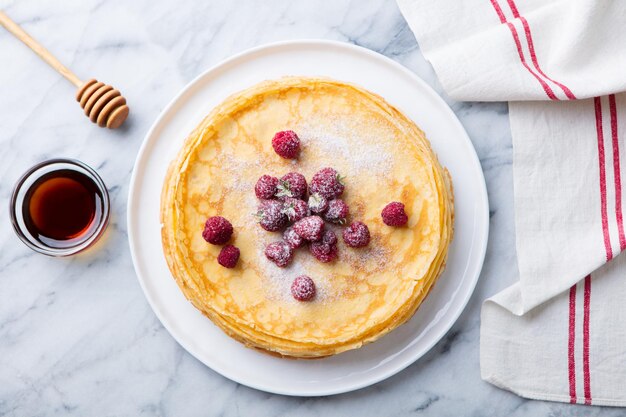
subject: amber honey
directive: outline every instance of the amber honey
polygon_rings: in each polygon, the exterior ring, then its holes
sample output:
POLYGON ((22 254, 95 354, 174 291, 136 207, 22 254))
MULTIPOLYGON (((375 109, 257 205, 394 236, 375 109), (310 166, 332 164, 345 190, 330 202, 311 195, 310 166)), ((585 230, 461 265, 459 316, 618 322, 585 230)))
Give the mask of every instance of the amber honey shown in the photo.
POLYGON ((36 181, 26 194, 22 208, 24 221, 31 235, 46 245, 53 247, 65 247, 75 244, 89 236, 97 225, 102 215, 102 196, 99 189, 91 178, 79 172, 72 170, 61 170, 46 174, 36 181))
POLYGON ((106 228, 109 215, 109 200, 106 187, 96 172, 82 162, 68 159, 56 159, 43 162, 33 167, 20 178, 13 191, 11 198, 11 221, 19 238, 32 249, 50 256, 68 256, 79 252, 93 245, 100 237, 106 228))

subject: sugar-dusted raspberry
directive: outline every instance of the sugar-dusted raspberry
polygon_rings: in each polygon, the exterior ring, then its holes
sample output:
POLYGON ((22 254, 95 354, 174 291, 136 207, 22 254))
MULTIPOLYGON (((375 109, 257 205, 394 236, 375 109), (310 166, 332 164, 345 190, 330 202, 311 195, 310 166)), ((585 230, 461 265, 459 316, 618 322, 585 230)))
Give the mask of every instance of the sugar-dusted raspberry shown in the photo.
POLYGON ((338 249, 336 245, 330 246, 322 244, 318 242, 313 242, 309 247, 312 254, 317 260, 323 263, 327 263, 331 262, 337 258, 338 249))
POLYGON ((344 224, 349 213, 349 207, 344 201, 339 199, 329 201, 327 211, 323 214, 323 218, 327 221, 338 224, 344 224))
POLYGON ((295 222, 301 219, 310 215, 309 209, 307 203, 303 200, 289 197, 284 200, 284 212, 288 218, 289 222, 295 222))
POLYGON ((258 199, 273 199, 278 190, 277 187, 279 182, 278 178, 267 175, 262 175, 258 180, 255 186, 255 193, 258 199))
POLYGON ((408 222, 408 217, 405 211, 405 207, 403 203, 399 202, 391 202, 384 207, 381 213, 383 221, 386 225, 398 227, 403 226, 408 222))
POLYGON ((291 261, 293 257, 293 248, 287 243, 283 241, 279 241, 268 244, 265 249, 265 256, 270 260, 280 267, 284 267, 288 265, 291 261))
POLYGON ((324 222, 321 217, 315 215, 313 216, 309 216, 296 222, 293 226, 293 228, 298 235, 304 239, 308 241, 316 241, 322 239, 322 234, 324 230, 324 222))
POLYGON ((310 251, 316 259, 324 263, 332 262, 337 256, 338 251, 337 244, 337 238, 335 233, 331 230, 326 230, 323 235, 322 239, 318 241, 311 243, 309 247, 310 251))
POLYGON ((283 236, 283 240, 286 242, 294 249, 298 248, 302 246, 304 242, 304 239, 298 235, 292 227, 289 227, 284 231, 283 236))
POLYGON ((282 199, 291 197, 292 198, 303 199, 306 197, 307 189, 307 182, 305 177, 301 174, 297 172, 290 172, 282 177, 279 181, 277 188, 278 188, 277 197, 282 199))
POLYGON ((325 230, 320 241, 321 243, 332 246, 337 244, 338 240, 336 234, 333 230, 325 230))
POLYGON ((296 278, 293 282, 291 287, 291 291, 292 295, 296 300, 301 301, 310 301, 315 297, 316 293, 316 287, 314 282, 309 276, 304 275, 296 278))
POLYGON ((281 131, 276 133, 272 140, 272 145, 276 153, 283 158, 288 159, 294 159, 298 157, 300 150, 300 140, 295 132, 289 130, 281 131))
POLYGON ((347 246, 355 248, 363 247, 368 245, 370 241, 370 235, 369 228, 362 222, 357 221, 350 224, 343 232, 343 239, 347 246))
POLYGON ((234 268, 239 260, 240 254, 240 250, 236 247, 232 245, 225 245, 221 250, 219 254, 217 259, 219 264, 227 268, 234 268))
POLYGON ((344 185, 341 177, 335 169, 328 167, 322 169, 315 174, 311 180, 310 189, 311 193, 317 193, 330 200, 338 197, 344 192, 344 185))
POLYGON ((324 197, 316 193, 314 193, 309 196, 308 203, 309 208, 312 213, 317 214, 321 214, 325 212, 328 208, 328 200, 324 197))
POLYGON ((204 229, 202 233, 203 238, 208 242, 215 245, 221 245, 227 243, 231 238, 233 231, 232 225, 226 218, 219 216, 208 217, 205 223, 204 229))
POLYGON ((271 231, 278 231, 288 224, 288 220, 286 215, 284 212, 284 206, 283 202, 276 200, 263 200, 260 204, 258 209, 257 216, 259 219, 259 223, 264 230, 271 231))

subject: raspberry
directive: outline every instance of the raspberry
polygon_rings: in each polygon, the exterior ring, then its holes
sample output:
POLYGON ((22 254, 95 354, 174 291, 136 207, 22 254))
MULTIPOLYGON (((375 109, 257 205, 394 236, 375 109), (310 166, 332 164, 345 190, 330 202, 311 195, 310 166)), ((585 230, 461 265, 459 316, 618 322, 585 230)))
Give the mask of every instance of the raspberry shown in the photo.
POLYGON ((294 159, 298 157, 300 150, 300 140, 295 132, 289 130, 277 132, 274 136, 272 140, 272 145, 276 153, 283 158, 288 159, 294 159))
POLYGON ((368 227, 364 223, 357 221, 349 225, 343 232, 343 239, 347 246, 355 248, 363 247, 368 245, 370 241, 370 233, 368 227))
POLYGON ((257 215, 259 219, 259 223, 264 230, 271 231, 277 231, 283 228, 287 224, 288 220, 284 212, 284 205, 281 201, 273 200, 264 200, 260 203, 257 215))
POLYGON ((312 300, 315 296, 316 292, 316 288, 314 282, 310 277, 304 275, 296 278, 293 282, 291 287, 291 291, 292 295, 296 300, 301 301, 308 301, 312 300))
POLYGON ((279 241, 268 244, 265 249, 265 256, 270 260, 280 267, 284 267, 288 265, 291 261, 293 257, 293 250, 291 246, 287 243, 283 241, 279 241))
POLYGON ((286 242, 294 249, 298 248, 302 246, 304 242, 304 239, 298 235, 292 227, 288 227, 283 234, 283 240, 286 242))
POLYGON ((310 187, 311 193, 317 193, 329 200, 339 197, 344 192, 344 185, 342 179, 335 169, 327 167, 320 170, 313 176, 310 187))
POLYGON ((311 212, 315 214, 321 214, 328 209, 328 200, 324 197, 316 193, 310 195, 308 201, 308 205, 311 212))
POLYGON ((307 203, 305 201, 298 199, 289 197, 284 200, 284 208, 283 210, 287 217, 290 222, 295 222, 301 219, 310 215, 307 203))
POLYGON ((315 242, 310 245, 310 250, 313 256, 319 261, 323 263, 328 263, 333 261, 337 256, 337 246, 331 246, 320 244, 319 242, 315 242))
POLYGON ((309 216, 296 222, 293 226, 293 228, 298 235, 304 239, 308 241, 316 241, 322 239, 322 234, 324 230, 324 222, 321 217, 317 216, 309 216))
POLYGON ((277 192, 278 181, 279 182, 278 178, 267 175, 262 175, 258 180, 255 186, 255 193, 258 199, 272 199, 277 192))
POLYGON ((295 172, 290 172, 282 177, 279 181, 278 187, 277 197, 283 199, 288 197, 300 199, 304 199, 306 195, 307 189, 307 183, 306 179, 302 174, 295 172))
POLYGON ((349 213, 349 207, 344 201, 339 199, 334 199, 336 200, 331 200, 328 204, 328 209, 322 217, 327 221, 338 224, 344 224, 345 220, 349 213))
POLYGON ((233 230, 232 224, 226 219, 220 216, 214 216, 207 219, 202 235, 205 240, 209 243, 216 245, 224 244, 230 240, 233 230))
POLYGON ((221 250, 219 254, 217 259, 219 264, 227 268, 234 268, 236 265, 240 256, 240 250, 236 247, 232 245, 225 245, 221 250))
POLYGON ((332 246, 337 244, 338 240, 336 235, 334 231, 330 230, 326 230, 323 235, 321 240, 320 241, 321 243, 332 246))
POLYGON ((326 230, 323 235, 322 239, 316 242, 312 242, 309 247, 310 251, 316 259, 324 263, 332 262, 337 256, 338 251, 337 244, 337 238, 335 233, 330 230, 326 230))
POLYGON ((382 218, 384 223, 389 226, 396 226, 394 227, 404 226, 408 221, 408 217, 405 212, 404 208, 404 204, 400 202, 391 202, 384 207, 381 213, 382 218))

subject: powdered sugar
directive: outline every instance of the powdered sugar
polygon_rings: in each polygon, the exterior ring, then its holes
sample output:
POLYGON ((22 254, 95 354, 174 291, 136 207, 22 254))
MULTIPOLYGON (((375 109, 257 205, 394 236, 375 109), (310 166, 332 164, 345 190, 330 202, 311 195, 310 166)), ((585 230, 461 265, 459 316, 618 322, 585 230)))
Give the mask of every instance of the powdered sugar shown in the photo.
POLYGON ((362 121, 330 115, 320 123, 309 121, 305 122, 297 128, 299 136, 304 147, 314 148, 315 152, 329 162, 334 158, 340 158, 350 162, 346 169, 342 169, 341 175, 349 177, 356 177, 366 173, 378 175, 387 175, 393 161, 390 150, 380 142, 387 142, 382 141, 371 132, 393 136, 395 132, 374 120, 362 121), (375 129, 370 127, 375 124, 375 129))
POLYGON ((371 243, 365 248, 354 249, 346 248, 341 254, 343 261, 352 265, 355 270, 358 269, 364 274, 371 274, 377 272, 383 271, 389 268, 390 252, 388 248, 381 246, 375 237, 373 237, 371 243))
POLYGON ((318 262, 310 256, 306 251, 295 252, 294 261, 285 268, 279 268, 270 261, 260 251, 258 265, 262 274, 263 286, 266 298, 273 301, 283 303, 299 303, 293 297, 291 293, 291 286, 295 278, 299 276, 306 275, 310 277, 314 281, 316 288, 315 302, 324 303, 330 302, 338 296, 333 287, 332 281, 333 277, 311 274, 310 271, 314 269, 312 263, 318 262))
POLYGON ((241 173, 246 172, 259 172, 261 176, 262 172, 267 172, 267 167, 260 158, 250 161, 236 156, 231 153, 223 153, 216 157, 225 174, 237 180, 228 186, 230 190, 249 195, 254 199, 255 195, 255 189, 256 181, 248 180, 241 176, 241 173))
MULTIPOLYGON (((292 261, 282 268, 266 258, 264 251, 267 245, 281 238, 280 234, 269 233, 260 228, 253 216, 259 201, 255 196, 255 184, 260 175, 266 174, 279 177, 289 171, 303 172, 309 180, 315 172, 326 166, 337 167, 341 176, 346 176, 346 187, 353 187, 362 178, 373 175, 388 177, 393 166, 393 159, 386 140, 379 141, 370 131, 385 134, 384 122, 368 121, 359 121, 349 117, 343 120, 341 116, 329 116, 316 120, 309 120, 294 128, 301 140, 302 152, 299 160, 285 161, 272 153, 271 157, 239 158, 235 149, 228 149, 217 156, 223 172, 229 178, 224 187, 225 194, 238 198, 242 212, 249 213, 250 223, 238 223, 238 233, 252 235, 257 254, 247 254, 253 257, 267 299, 282 303, 300 303, 292 297, 291 286, 295 278, 301 275, 309 275, 317 287, 314 302, 327 303, 341 296, 336 280, 343 278, 333 275, 333 264, 323 265, 310 254, 308 246, 294 251, 292 261), (376 124, 375 128, 367 128, 371 124, 376 124), (327 271, 322 274, 312 271, 327 271)), ((340 241, 339 262, 351 265, 355 274, 381 271, 388 267, 389 255, 388 250, 377 247, 374 235, 368 247, 357 249, 346 248, 340 241)), ((327 228, 335 229, 339 234, 341 229, 327 224, 327 228)), ((393 129, 389 128, 389 135, 393 134, 393 129)))

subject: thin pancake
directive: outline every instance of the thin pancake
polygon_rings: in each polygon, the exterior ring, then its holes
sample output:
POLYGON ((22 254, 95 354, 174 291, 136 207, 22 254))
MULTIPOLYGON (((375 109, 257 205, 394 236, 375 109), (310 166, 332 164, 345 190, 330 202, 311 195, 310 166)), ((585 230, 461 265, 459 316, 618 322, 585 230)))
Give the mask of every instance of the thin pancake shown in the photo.
POLYGON ((210 113, 189 137, 170 167, 164 185, 161 208, 163 247, 171 271, 186 297, 226 333, 249 346, 292 357, 323 357, 356 348, 375 340, 409 319, 422 302, 444 267, 453 228, 452 192, 448 174, 439 164, 422 131, 401 113, 378 96, 358 87, 327 79, 291 77, 262 83, 230 97, 210 113), (254 183, 263 174, 281 176, 291 171, 302 172, 309 180, 317 170, 330 165, 346 176, 346 191, 342 197, 351 208, 351 219, 366 222, 373 238, 367 249, 347 248, 340 239, 338 260, 330 265, 317 262, 305 248, 299 250, 288 268, 278 268, 263 256, 265 244, 280 239, 280 234, 262 231, 254 217, 258 203, 254 193, 254 183), (215 261, 221 247, 206 244, 201 235, 204 221, 212 215, 222 215, 230 220, 236 230, 232 243, 241 249, 241 258, 236 269, 225 269, 215 261), (295 130, 302 140, 302 153, 296 162, 279 158, 270 146, 274 132, 288 129, 295 130), (381 209, 390 201, 404 201, 410 224, 401 229, 385 226, 380 217, 381 209), (294 278, 304 273, 316 282, 319 295, 311 302, 297 302, 291 297, 289 288, 294 278))

